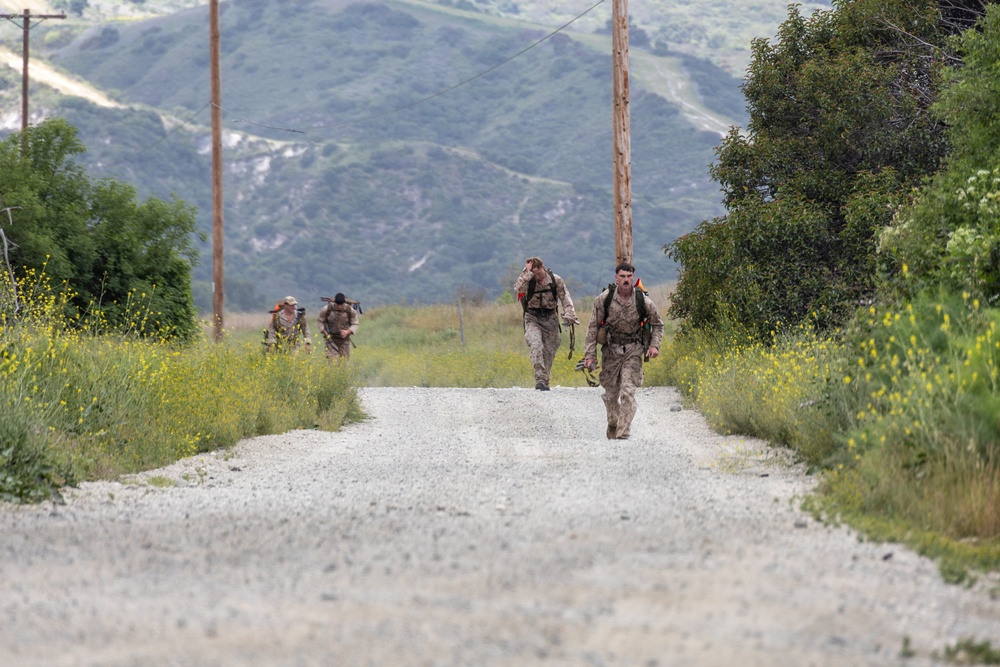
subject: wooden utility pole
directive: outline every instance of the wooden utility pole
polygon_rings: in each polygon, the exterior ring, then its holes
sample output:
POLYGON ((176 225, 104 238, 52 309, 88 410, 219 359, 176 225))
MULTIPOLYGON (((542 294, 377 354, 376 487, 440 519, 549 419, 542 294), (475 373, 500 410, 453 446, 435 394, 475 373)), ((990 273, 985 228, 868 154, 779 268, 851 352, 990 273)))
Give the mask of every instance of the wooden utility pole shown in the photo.
POLYGON ((614 190, 616 264, 632 261, 632 209, 629 92, 628 59, 628 0, 612 0, 613 116, 614 190))
POLYGON ((29 93, 29 36, 32 19, 44 20, 49 19, 66 19, 66 14, 31 14, 30 9, 24 9, 22 14, 0 14, 0 18, 13 21, 18 17, 22 18, 23 45, 22 86, 22 135, 28 129, 29 107, 28 103, 29 93))
POLYGON ((223 336, 224 283, 223 240, 223 189, 222 168, 221 61, 219 0, 209 0, 210 28, 210 66, 211 88, 212 163, 213 219, 213 315, 215 341, 221 341, 223 336))

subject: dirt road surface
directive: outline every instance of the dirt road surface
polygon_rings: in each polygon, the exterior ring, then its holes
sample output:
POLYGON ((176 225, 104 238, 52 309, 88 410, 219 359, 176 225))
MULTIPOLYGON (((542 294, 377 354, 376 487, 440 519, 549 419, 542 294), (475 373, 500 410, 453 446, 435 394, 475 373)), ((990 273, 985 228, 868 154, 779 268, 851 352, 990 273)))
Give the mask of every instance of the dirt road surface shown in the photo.
POLYGON ((933 563, 900 546, 864 542, 848 530, 817 523, 798 508, 813 481, 786 456, 758 441, 714 435, 697 412, 681 409, 673 388, 643 389, 631 440, 606 441, 599 389, 555 387, 550 393, 521 389, 364 389, 361 397, 370 419, 335 433, 304 431, 247 440, 231 451, 194 457, 121 483, 89 483, 68 492, 66 505, 0 506, 0 666, 244 665, 443 666, 545 665, 712 666, 863 666, 944 664, 944 649, 967 637, 1000 647, 1000 600, 991 598, 987 582, 967 589, 943 583, 933 563))

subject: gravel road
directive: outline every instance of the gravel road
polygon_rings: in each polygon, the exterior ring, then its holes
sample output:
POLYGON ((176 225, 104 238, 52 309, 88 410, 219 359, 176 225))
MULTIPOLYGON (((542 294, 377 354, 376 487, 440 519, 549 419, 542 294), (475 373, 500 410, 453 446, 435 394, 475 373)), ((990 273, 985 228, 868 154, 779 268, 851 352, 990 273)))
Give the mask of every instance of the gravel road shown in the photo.
POLYGON ((362 402, 371 418, 336 433, 302 431, 244 441, 232 450, 188 459, 119 483, 88 483, 68 492, 66 505, 0 506, 0 665, 179 665, 492 666, 496 665, 789 666, 931 665, 962 637, 1000 645, 1000 599, 991 598, 988 581, 969 589, 943 584, 934 564, 899 546, 862 542, 850 531, 817 523, 797 508, 813 481, 783 453, 758 441, 715 435, 696 411, 681 410, 675 389, 642 389, 632 440, 607 441, 599 389, 557 387, 546 393, 523 389, 363 389, 362 402), (912 657, 900 656, 907 637, 912 657))

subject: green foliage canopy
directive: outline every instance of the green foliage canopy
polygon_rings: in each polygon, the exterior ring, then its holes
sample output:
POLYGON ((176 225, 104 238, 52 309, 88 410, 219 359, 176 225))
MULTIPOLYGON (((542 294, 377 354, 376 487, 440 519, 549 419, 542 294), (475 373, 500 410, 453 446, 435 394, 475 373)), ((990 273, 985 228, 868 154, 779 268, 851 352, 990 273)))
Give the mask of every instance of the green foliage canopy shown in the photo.
POLYGON ((134 187, 113 178, 92 181, 74 158, 85 151, 73 126, 58 118, 28 129, 25 135, 13 134, 0 144, 0 207, 11 211, 0 222, 11 245, 10 260, 15 267, 44 272, 56 285, 65 281, 76 295, 73 303, 80 310, 102 311, 109 325, 139 327, 139 333, 188 337, 196 328, 190 284, 191 266, 197 256, 192 237, 196 226, 194 209, 177 199, 166 201, 152 197, 139 203, 134 187), (138 322, 125 322, 136 315, 139 309, 148 309, 150 316, 138 322))
POLYGON ((838 325, 876 290, 875 233, 889 224, 905 193, 938 168, 949 148, 943 125, 928 107, 936 97, 949 54, 945 48, 950 27, 932 0, 853 0, 805 19, 793 5, 773 45, 762 39, 754 40, 752 61, 744 87, 750 118, 746 134, 733 129, 718 149, 712 175, 721 185, 728 214, 710 221, 666 247, 666 253, 681 264, 680 279, 670 313, 690 326, 712 325, 731 317, 765 340, 776 327, 812 319, 821 327, 838 325))
POLYGON ((962 57, 962 65, 946 73, 944 87, 932 111, 947 124, 952 151, 943 170, 895 217, 893 225, 882 232, 880 242, 888 270, 899 278, 894 284, 910 295, 923 288, 939 285, 950 291, 970 293, 992 305, 1000 298, 1000 166, 1000 130, 994 122, 1000 112, 1000 10, 993 4, 977 27, 953 38, 951 44, 962 57))

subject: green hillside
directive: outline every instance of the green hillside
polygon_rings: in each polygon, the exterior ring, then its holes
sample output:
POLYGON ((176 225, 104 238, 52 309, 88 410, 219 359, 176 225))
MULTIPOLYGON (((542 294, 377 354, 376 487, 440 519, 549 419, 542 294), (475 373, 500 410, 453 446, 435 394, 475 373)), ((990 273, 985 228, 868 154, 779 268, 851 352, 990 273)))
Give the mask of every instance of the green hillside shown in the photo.
MULTIPOLYGON (((589 294, 608 281, 613 255, 610 59, 603 38, 555 35, 506 64, 444 94, 437 94, 503 62, 545 36, 546 30, 480 14, 400 2, 352 3, 341 0, 279 3, 245 0, 222 4, 223 96, 227 134, 225 193, 227 305, 250 309, 291 292, 318 306, 318 295, 343 290, 369 303, 447 300, 461 287, 498 295, 503 277, 526 256, 537 254, 589 294)), ((90 169, 136 182, 141 193, 179 196, 199 207, 202 229, 210 229, 207 10, 197 7, 142 20, 46 27, 33 53, 111 93, 130 108, 116 111, 40 92, 32 102, 80 127, 90 169)), ((635 260, 646 282, 671 279, 674 269, 661 247, 721 210, 716 189, 706 173, 720 134, 698 129, 689 112, 648 89, 659 90, 653 77, 635 76, 631 98, 635 260)), ((731 122, 740 122, 738 81, 708 62, 677 54, 658 56, 643 52, 645 67, 689 76, 696 89, 692 106, 731 122)), ((198 299, 207 306, 211 265, 208 245, 195 272, 198 299)), ((9 90, 0 93, 7 109, 16 100, 9 90)))

